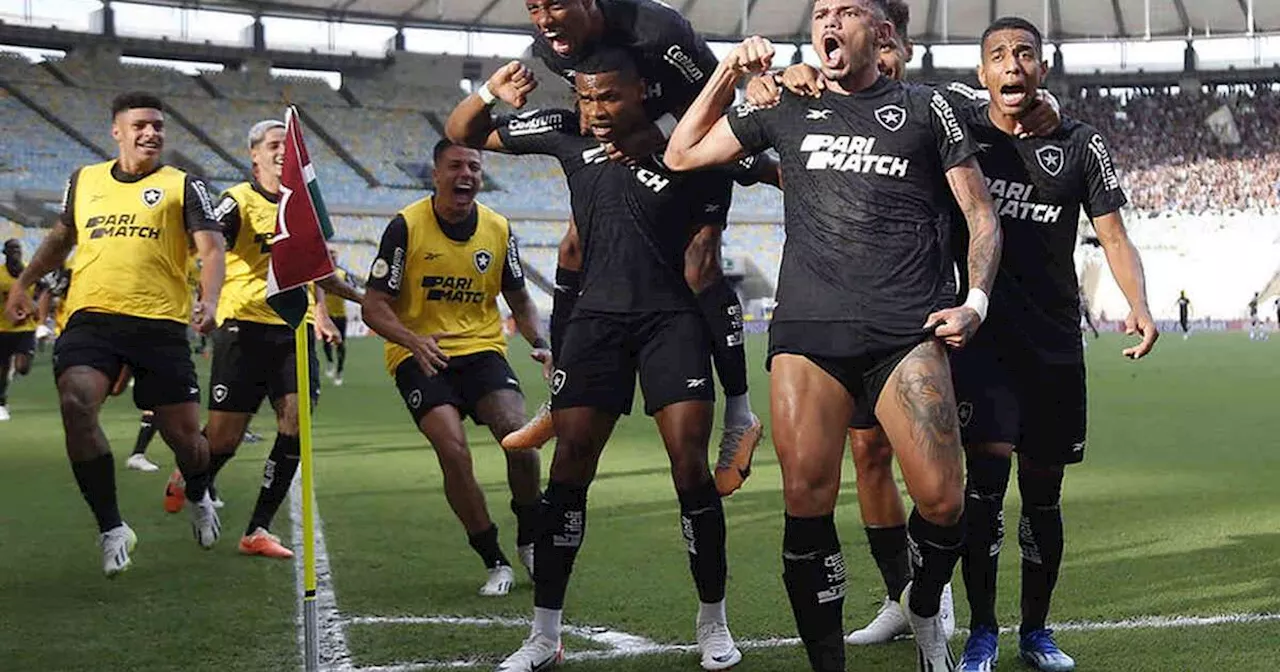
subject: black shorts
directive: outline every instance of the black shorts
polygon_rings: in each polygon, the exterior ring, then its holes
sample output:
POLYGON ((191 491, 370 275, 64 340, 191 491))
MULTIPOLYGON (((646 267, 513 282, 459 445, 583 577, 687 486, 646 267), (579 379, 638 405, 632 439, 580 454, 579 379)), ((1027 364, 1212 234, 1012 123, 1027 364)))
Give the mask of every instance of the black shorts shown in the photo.
POLYGON ((191 359, 186 325, 175 321, 143 318, 121 315, 80 311, 73 314, 55 344, 53 358, 55 380, 71 367, 88 366, 101 372, 114 382, 126 363, 131 369, 135 382, 133 394, 135 405, 144 410, 175 404, 199 401, 200 393, 195 367, 191 359))
POLYGON ((821 353, 828 339, 823 335, 814 336, 814 323, 788 322, 771 324, 769 352, 766 367, 770 370, 773 357, 783 354, 800 355, 811 361, 841 383, 854 399, 856 407, 848 425, 855 429, 871 429, 879 425, 875 415, 875 408, 882 390, 899 363, 927 337, 924 333, 914 342, 870 349, 866 354, 854 356, 833 356, 821 353))
POLYGON ((20 355, 32 356, 35 352, 35 335, 33 330, 25 332, 0 332, 0 362, 7 364, 10 357, 20 355))
POLYGON ((445 370, 434 376, 428 376, 414 358, 409 358, 398 366, 395 373, 395 382, 416 425, 433 408, 444 405, 454 406, 463 417, 470 416, 478 424, 483 424, 475 414, 478 402, 491 393, 500 390, 521 391, 517 376, 504 356, 494 350, 471 354, 451 357, 445 370))
POLYGON ((951 361, 963 442, 967 445, 986 443, 1010 443, 1020 453, 1040 463, 1051 465, 1079 464, 1084 458, 1087 418, 1086 374, 1083 360, 1072 363, 1052 363, 1043 361, 1027 348, 997 343, 992 339, 979 338, 963 349, 952 353, 951 361))
POLYGON ((610 413, 629 414, 634 401, 637 372, 645 402, 645 414, 652 415, 672 404, 688 401, 714 401, 715 393, 711 365, 711 337, 701 316, 693 312, 674 312, 627 314, 577 310, 565 330, 564 342, 551 383, 553 409, 588 407, 610 413))
MULTIPOLYGON (((297 377, 295 334, 293 329, 284 325, 274 325, 228 319, 213 334, 213 351, 210 378, 209 410, 239 413, 256 413, 265 397, 274 402, 288 395, 297 393, 297 377)), ((319 370, 312 333, 308 328, 308 354, 312 400, 317 399, 320 390, 319 370)))

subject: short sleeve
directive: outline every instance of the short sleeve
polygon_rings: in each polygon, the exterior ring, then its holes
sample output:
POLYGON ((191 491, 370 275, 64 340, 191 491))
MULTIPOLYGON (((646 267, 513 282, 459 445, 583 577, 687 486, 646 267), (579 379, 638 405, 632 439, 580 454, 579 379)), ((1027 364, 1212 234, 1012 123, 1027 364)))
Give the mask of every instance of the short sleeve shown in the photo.
POLYGON ((519 252, 517 238, 509 231, 507 249, 502 278, 502 291, 516 291, 525 287, 525 278, 519 252))
POLYGON ((67 228, 75 229, 75 215, 74 211, 75 195, 78 182, 78 178, 80 170, 76 169, 69 177, 66 183, 62 200, 59 219, 67 228))
MULTIPOLYGON (((746 154, 752 155, 775 145, 772 120, 775 111, 785 103, 773 108, 762 108, 747 102, 731 107, 726 116, 730 129, 742 146, 746 154)), ((784 101, 789 94, 783 93, 784 101)))
POLYGON ((208 189, 203 180, 187 175, 185 179, 184 216, 184 226, 188 232, 205 231, 221 232, 222 227, 215 215, 213 201, 208 189))
POLYGON ((224 192, 214 210, 215 220, 217 220, 222 228, 228 249, 233 247, 238 237, 241 226, 241 221, 239 204, 229 192, 224 192))
POLYGON ((499 136, 506 151, 513 154, 540 154, 558 156, 564 151, 565 144, 561 141, 566 134, 578 135, 578 122, 576 114, 568 110, 560 109, 534 110, 514 115, 505 115, 496 119, 499 136))
POLYGON ((1078 137, 1088 137, 1085 152, 1085 186, 1087 190, 1084 206, 1087 215, 1092 219, 1118 211, 1129 202, 1120 184, 1117 171, 1108 145, 1103 136, 1092 128, 1078 137))
POLYGON ((961 164, 978 153, 978 147, 970 132, 967 130, 951 104, 943 94, 935 90, 930 96, 931 126, 943 170, 949 170, 961 164))
POLYGON ((389 224, 382 235, 377 254, 372 264, 366 287, 394 296, 398 296, 402 286, 408 245, 408 235, 407 224, 402 215, 397 215, 389 224))

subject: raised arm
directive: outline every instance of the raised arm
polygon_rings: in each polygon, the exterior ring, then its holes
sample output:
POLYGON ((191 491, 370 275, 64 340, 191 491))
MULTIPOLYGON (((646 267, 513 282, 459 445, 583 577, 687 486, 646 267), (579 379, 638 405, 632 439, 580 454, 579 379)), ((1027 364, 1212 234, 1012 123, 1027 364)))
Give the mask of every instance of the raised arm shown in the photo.
POLYGON ((499 99, 516 108, 522 108, 527 101, 527 95, 537 87, 537 81, 532 71, 518 61, 511 61, 498 70, 475 92, 469 95, 454 108, 446 123, 446 136, 453 142, 474 148, 495 151, 506 150, 497 131, 497 125, 490 111, 499 99))
POLYGON ((1125 321, 1126 333, 1130 335, 1141 335, 1142 341, 1138 344, 1123 350, 1123 356, 1139 360, 1151 351, 1160 334, 1149 310, 1145 284, 1145 275, 1139 252, 1128 236, 1120 212, 1116 211, 1092 219, 1094 227, 1107 259, 1112 274, 1129 303, 1130 312, 1125 321))
POLYGON ((774 55, 773 45, 763 38, 751 37, 734 48, 717 67, 708 80, 707 84, 683 116, 672 135, 664 156, 664 163, 673 170, 686 171, 729 163, 745 155, 743 145, 730 127, 722 111, 733 102, 736 84, 744 73, 767 71, 774 55))

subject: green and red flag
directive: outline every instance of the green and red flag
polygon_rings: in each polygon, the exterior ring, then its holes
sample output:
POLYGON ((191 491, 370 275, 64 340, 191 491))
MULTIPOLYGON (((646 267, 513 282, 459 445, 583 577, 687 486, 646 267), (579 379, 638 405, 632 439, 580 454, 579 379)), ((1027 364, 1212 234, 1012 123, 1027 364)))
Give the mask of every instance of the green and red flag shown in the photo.
POLYGON ((333 230, 305 143, 297 109, 291 105, 286 112, 286 141, 275 235, 272 239, 268 276, 267 302, 290 326, 297 328, 305 318, 308 307, 306 285, 332 275, 335 270, 328 252, 327 242, 333 235, 333 230))

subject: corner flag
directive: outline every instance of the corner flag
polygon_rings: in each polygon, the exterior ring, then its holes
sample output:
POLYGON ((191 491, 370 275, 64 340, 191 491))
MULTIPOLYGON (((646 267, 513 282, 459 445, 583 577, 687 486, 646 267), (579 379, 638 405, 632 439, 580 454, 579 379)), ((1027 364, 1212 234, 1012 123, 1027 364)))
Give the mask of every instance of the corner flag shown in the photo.
POLYGON ((313 458, 311 427, 311 396, 304 392, 311 389, 309 326, 305 322, 309 301, 306 285, 333 275, 334 269, 326 244, 333 232, 314 171, 305 145, 296 107, 288 106, 286 113, 286 139, 275 235, 272 239, 268 273, 267 302, 294 330, 298 402, 302 522, 303 584, 302 607, 304 622, 304 669, 308 672, 319 670, 319 650, 315 540, 313 458))
POLYGON ((305 285, 332 275, 334 270, 326 245, 333 232, 310 158, 305 145, 296 107, 290 106, 286 113, 286 139, 275 235, 272 239, 268 276, 267 303, 292 327, 297 328, 304 320, 309 305, 305 285))

